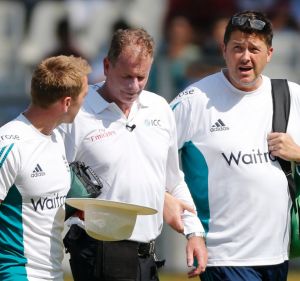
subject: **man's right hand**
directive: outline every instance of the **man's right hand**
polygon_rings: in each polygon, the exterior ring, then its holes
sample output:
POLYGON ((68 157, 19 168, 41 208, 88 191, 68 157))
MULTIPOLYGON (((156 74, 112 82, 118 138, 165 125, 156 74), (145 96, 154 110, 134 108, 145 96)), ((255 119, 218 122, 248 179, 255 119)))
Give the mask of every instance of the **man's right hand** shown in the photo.
POLYGON ((176 231, 183 234, 184 228, 183 222, 181 217, 183 213, 185 210, 194 213, 196 213, 193 207, 186 203, 176 198, 169 194, 169 193, 165 192, 164 211, 163 210, 164 221, 168 224, 176 231))

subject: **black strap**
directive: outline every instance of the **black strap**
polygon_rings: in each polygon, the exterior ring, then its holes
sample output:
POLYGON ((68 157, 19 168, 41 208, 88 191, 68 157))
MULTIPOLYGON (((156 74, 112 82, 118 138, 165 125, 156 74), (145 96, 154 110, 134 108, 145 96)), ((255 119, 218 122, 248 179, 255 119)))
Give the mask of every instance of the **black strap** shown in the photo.
MULTIPOLYGON (((287 79, 271 79, 272 88, 273 108, 273 119, 272 124, 273 132, 286 132, 289 118, 290 110, 290 94, 287 79)), ((278 157, 277 158, 278 162, 280 163, 281 167, 285 174, 287 178, 289 187, 290 194, 293 204, 295 204, 296 186, 292 175, 292 171, 291 162, 278 157)))
POLYGON ((271 79, 272 88, 273 106, 273 124, 272 124, 274 133, 275 132, 286 132, 289 118, 290 108, 290 96, 288 84, 286 79, 271 79))

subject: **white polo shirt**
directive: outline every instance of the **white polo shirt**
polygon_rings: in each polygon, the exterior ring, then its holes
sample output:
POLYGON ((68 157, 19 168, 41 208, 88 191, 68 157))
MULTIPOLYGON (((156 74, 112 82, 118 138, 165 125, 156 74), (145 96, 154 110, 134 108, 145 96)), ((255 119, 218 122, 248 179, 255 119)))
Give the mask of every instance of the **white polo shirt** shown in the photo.
MULTIPOLYGON (((160 234, 163 223, 163 207, 165 191, 167 190, 176 197, 188 202, 194 206, 190 194, 179 169, 176 139, 176 132, 174 116, 167 102, 162 97, 144 90, 133 105, 128 119, 115 103, 108 103, 98 94, 97 90, 102 84, 91 85, 82 108, 71 125, 64 124, 60 127, 65 143, 67 158, 69 162, 76 160, 83 161, 106 181, 100 198, 109 200, 118 201, 150 207, 159 210, 157 215, 138 216, 134 230, 130 240, 142 242, 149 242, 160 234)), ((201 223, 195 215, 186 212, 184 216, 185 233, 190 233, 196 231, 203 231, 201 223)))
MULTIPOLYGON (((290 207, 289 191, 286 178, 275 158, 268 152, 267 135, 272 131, 272 117, 273 111, 270 79, 263 75, 263 84, 253 92, 244 92, 237 89, 226 79, 222 71, 205 78, 190 86, 184 91, 171 103, 177 123, 178 143, 181 153, 183 169, 185 177, 197 207, 198 214, 201 219, 207 234, 207 244, 209 255, 208 266, 245 266, 268 265, 281 263, 288 258, 290 207)), ((288 82, 291 94, 291 109, 287 131, 298 145, 300 145, 300 86, 294 83, 288 82)))
POLYGON ((63 142, 59 133, 55 131, 49 136, 42 134, 22 115, 0 128, 0 200, 4 201, 0 205, 0 280, 15 280, 22 281, 29 280, 33 281, 42 280, 48 280, 63 281, 63 273, 62 264, 63 254, 62 235, 65 215, 64 204, 67 193, 70 187, 70 174, 68 164, 66 160, 63 142))

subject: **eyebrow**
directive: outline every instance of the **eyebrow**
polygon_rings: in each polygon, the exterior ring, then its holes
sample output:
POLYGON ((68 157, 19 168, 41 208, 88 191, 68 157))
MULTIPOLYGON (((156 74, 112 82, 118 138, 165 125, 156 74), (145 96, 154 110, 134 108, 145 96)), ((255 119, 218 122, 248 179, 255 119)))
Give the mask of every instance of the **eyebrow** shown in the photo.
MULTIPOLYGON (((232 40, 232 43, 235 44, 239 44, 240 45, 245 44, 245 41, 232 40)), ((252 42, 247 41, 250 45, 258 47, 261 45, 257 44, 256 44, 252 42)))

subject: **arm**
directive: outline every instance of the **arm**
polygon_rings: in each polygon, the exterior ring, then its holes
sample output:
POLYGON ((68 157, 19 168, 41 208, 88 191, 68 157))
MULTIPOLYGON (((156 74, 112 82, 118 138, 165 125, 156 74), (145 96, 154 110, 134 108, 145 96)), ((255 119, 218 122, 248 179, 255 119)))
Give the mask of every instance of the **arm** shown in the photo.
MULTIPOLYGON (((188 272, 188 277, 191 278, 196 276, 205 271, 205 269, 207 262, 207 252, 205 242, 205 238, 199 236, 187 235, 187 242, 186 251, 187 263, 188 267, 192 267, 194 263, 194 257, 197 259, 198 267, 194 268, 188 272)), ((183 233, 184 229, 183 221, 181 216, 185 210, 197 214, 196 213, 192 206, 174 197, 167 192, 165 193, 164 214, 164 221, 170 225, 174 230, 180 233, 183 233)))
POLYGON ((172 130, 170 148, 169 150, 167 168, 167 183, 166 181, 167 191, 175 198, 173 199, 166 195, 167 200, 164 206, 164 216, 175 230, 181 230, 179 217, 181 217, 183 228, 183 232, 185 235, 194 234, 188 238, 186 248, 187 264, 190 268, 193 264, 193 259, 197 258, 197 266, 187 274, 189 277, 193 277, 199 274, 205 270, 207 262, 207 251, 204 240, 205 232, 203 227, 195 212, 195 206, 188 188, 184 180, 183 175, 179 168, 177 140, 175 121, 172 111, 170 119, 172 130), (192 207, 183 211, 183 206, 180 201, 192 207), (177 203, 170 207, 171 199, 177 203), (172 215, 168 215, 171 211, 175 210, 172 215))
POLYGON ((167 200, 164 206, 164 218, 168 218, 168 223, 177 231, 179 230, 185 234, 187 238, 186 253, 187 263, 188 267, 192 267, 194 263, 194 257, 197 261, 197 266, 188 272, 188 277, 194 277, 205 271, 208 256, 204 238, 205 232, 201 223, 196 214, 194 205, 188 189, 185 184, 180 186, 180 184, 171 192, 172 196, 166 193, 165 197, 167 200), (184 206, 189 207, 186 210, 184 206), (171 203, 175 201, 175 204, 171 203))
POLYGON ((164 221, 168 224, 176 231, 179 233, 183 233, 184 229, 184 225, 181 217, 185 210, 191 212, 195 214, 196 213, 192 205, 190 205, 174 197, 167 192, 165 194, 164 209, 163 211, 164 221))
POLYGON ((194 262, 194 257, 197 261, 198 266, 194 268, 188 272, 188 277, 190 278, 195 277, 205 271, 205 270, 207 263, 208 256, 204 237, 195 236, 191 236, 193 237, 187 238, 188 240, 186 248, 187 263, 188 267, 192 267, 194 262))

